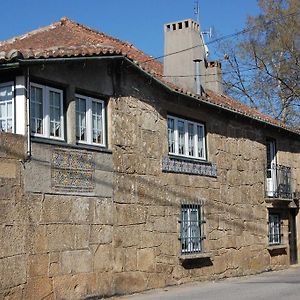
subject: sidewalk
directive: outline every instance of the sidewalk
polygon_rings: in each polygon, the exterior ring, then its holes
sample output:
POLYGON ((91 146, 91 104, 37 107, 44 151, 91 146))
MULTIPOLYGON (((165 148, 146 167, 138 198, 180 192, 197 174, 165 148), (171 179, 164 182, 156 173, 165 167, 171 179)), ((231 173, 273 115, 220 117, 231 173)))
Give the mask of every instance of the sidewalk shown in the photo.
POLYGON ((287 269, 279 271, 268 272, 260 274, 236 278, 231 278, 220 281, 212 282, 198 282, 186 284, 179 286, 174 286, 161 289, 153 290, 148 291, 133 295, 111 298, 115 300, 177 300, 220 300, 253 300, 251 299, 260 300, 300 300, 300 265, 296 265, 287 269))

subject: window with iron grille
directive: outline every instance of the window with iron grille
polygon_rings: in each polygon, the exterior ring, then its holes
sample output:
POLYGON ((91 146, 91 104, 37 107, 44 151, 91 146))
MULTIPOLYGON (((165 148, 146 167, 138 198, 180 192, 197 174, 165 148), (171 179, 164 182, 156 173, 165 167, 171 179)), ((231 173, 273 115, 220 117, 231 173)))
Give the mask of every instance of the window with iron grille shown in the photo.
POLYGON ((201 202, 197 204, 181 204, 181 238, 180 236, 181 243, 181 254, 190 254, 199 253, 203 252, 203 241, 204 237, 203 232, 203 226, 204 222, 203 217, 203 206, 201 202))
POLYGON ((269 223, 268 221, 269 226, 269 235, 268 233, 269 239, 269 244, 272 245, 276 245, 281 244, 281 221, 280 214, 269 213, 269 223))
POLYGON ((205 132, 203 124, 172 116, 168 116, 168 140, 169 154, 173 154, 178 156, 194 158, 204 160, 206 159, 205 132))

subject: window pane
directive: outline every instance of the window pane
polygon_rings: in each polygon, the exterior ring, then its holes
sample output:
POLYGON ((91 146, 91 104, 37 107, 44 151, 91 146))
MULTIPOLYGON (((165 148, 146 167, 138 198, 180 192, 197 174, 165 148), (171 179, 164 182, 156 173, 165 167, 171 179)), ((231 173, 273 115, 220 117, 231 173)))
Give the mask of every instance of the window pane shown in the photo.
POLYGON ((178 150, 179 154, 185 154, 185 126, 184 121, 182 121, 178 120, 177 124, 178 132, 178 150))
POLYGON ((198 157, 201 158, 205 158, 204 145, 204 127, 200 125, 197 125, 197 129, 198 143, 198 157))
POLYGON ((92 121, 93 141, 92 139, 93 143, 103 144, 103 137, 102 118, 102 103, 92 101, 92 121))
POLYGON ((5 118, 6 116, 6 104, 4 103, 0 103, 0 118, 5 118))
POLYGON ((0 102, 2 102, 11 101, 13 97, 12 86, 10 85, 6 86, 4 86, 0 87, 0 102))
POLYGON ((13 124, 12 119, 7 119, 7 126, 6 131, 8 132, 12 132, 12 126, 13 124))
POLYGON ((280 244, 281 242, 281 233, 280 226, 281 222, 280 217, 278 214, 270 214, 269 217, 269 243, 272 244, 280 244))
POLYGON ((76 98, 76 136, 77 140, 82 141, 87 141, 86 128, 86 99, 76 98))
POLYGON ((31 124, 31 129, 32 133, 44 134, 43 133, 43 127, 42 123, 43 117, 43 92, 42 88, 32 86, 31 89, 30 100, 30 104, 31 124))
POLYGON ((8 85, 6 86, 1 86, 0 89, 0 131, 12 132, 13 118, 13 112, 12 108, 13 102, 13 89, 12 85, 8 85))
POLYGON ((188 146, 189 154, 190 156, 194 156, 194 124, 190 123, 188 123, 188 146))
POLYGON ((7 103, 7 117, 11 118, 12 116, 12 101, 11 101, 7 103))
POLYGON ((50 110, 50 136, 57 137, 61 137, 62 133, 61 128, 61 114, 62 116, 61 107, 61 94, 57 92, 51 91, 49 92, 50 110))
POLYGON ((175 138, 174 129, 175 124, 174 119, 168 118, 168 142, 169 152, 171 153, 175 153, 175 138))

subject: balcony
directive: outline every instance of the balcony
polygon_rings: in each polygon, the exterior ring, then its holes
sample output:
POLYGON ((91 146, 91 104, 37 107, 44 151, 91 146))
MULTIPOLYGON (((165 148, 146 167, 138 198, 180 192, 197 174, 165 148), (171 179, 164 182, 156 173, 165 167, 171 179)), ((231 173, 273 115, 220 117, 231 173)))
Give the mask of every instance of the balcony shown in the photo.
POLYGON ((292 200, 293 198, 291 180, 292 182, 291 169, 291 168, 286 166, 275 164, 271 164, 267 166, 266 171, 265 196, 268 198, 287 200, 292 200))

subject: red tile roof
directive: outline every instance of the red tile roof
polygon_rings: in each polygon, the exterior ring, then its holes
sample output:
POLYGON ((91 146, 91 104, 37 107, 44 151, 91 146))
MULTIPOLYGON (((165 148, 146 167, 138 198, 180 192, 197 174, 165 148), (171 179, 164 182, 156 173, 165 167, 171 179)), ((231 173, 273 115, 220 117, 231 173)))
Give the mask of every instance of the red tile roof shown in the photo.
POLYGON ((11 50, 18 50, 24 58, 46 58, 65 57, 84 56, 107 55, 122 55, 127 57, 133 61, 140 62, 149 61, 144 64, 145 69, 152 72, 162 74, 162 64, 140 50, 136 48, 131 44, 112 37, 101 32, 99 32, 88 27, 77 23, 65 17, 60 20, 50 25, 0 43, 0 62, 6 60, 10 60, 10 54, 11 50))
POLYGON ((201 97, 181 89, 163 79, 163 65, 159 62, 135 47, 131 44, 112 37, 83 25, 79 24, 65 17, 58 21, 48 26, 2 42, 0 42, 0 64, 11 60, 16 53, 20 55, 25 59, 52 58, 79 57, 113 55, 122 55, 153 76, 162 83, 172 90, 182 94, 190 96, 206 103, 211 104, 254 119, 300 134, 299 131, 284 124, 254 109, 249 107, 238 101, 225 95, 219 95, 212 91, 206 91, 206 97, 201 97))

